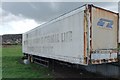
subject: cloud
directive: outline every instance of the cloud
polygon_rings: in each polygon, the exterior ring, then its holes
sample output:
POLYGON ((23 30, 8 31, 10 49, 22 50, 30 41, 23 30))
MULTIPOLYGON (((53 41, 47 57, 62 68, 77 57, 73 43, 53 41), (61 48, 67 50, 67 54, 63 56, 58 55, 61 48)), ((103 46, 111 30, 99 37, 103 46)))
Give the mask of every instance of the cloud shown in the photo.
POLYGON ((0 32, 1 36, 3 34, 14 34, 23 33, 32 29, 38 26, 38 23, 35 22, 35 20, 29 19, 22 19, 24 20, 13 21, 15 20, 5 23, 4 22, 1 26, 0 24, 0 32))
POLYGON ((8 22, 12 20, 17 21, 24 19, 20 13, 18 16, 11 14, 13 13, 8 13, 8 14, 1 16, 4 18, 2 19, 3 23, 4 23, 8 22))
MULTIPOLYGON (((38 23, 33 19, 31 19, 23 17, 20 13, 19 16, 14 15, 11 13, 9 13, 3 16, 2 17, 2 24, 0 24, 0 35, 5 34, 14 34, 23 33, 29 30, 38 26, 40 24, 38 23)), ((4 13, 6 13, 5 10, 4 13)))
MULTIPOLYGON (((6 34, 21 33, 25 32, 33 28, 38 26, 40 24, 44 22, 50 21, 50 20, 55 18, 61 15, 74 9, 83 5, 84 4, 89 3, 89 2, 3 2, 2 7, 1 9, 0 7, 0 17, 3 17, 1 18, 3 19, 0 18, 0 22, 2 21, 2 24, 0 24, 0 34, 6 34)), ((91 3, 89 4, 93 4, 100 7, 108 9, 112 11, 116 11, 116 13, 118 8, 117 4, 119 3, 115 2, 90 2, 91 3)))
POLYGON ((12 13, 12 14, 17 15, 21 14, 25 17, 33 19, 37 21, 38 22, 40 21, 45 22, 50 20, 61 15, 62 14, 70 11, 87 3, 94 4, 97 6, 98 6, 109 9, 113 11, 116 11, 116 8, 118 8, 117 6, 117 2, 54 2, 50 1, 52 2, 3 2, 2 7, 5 10, 12 13))

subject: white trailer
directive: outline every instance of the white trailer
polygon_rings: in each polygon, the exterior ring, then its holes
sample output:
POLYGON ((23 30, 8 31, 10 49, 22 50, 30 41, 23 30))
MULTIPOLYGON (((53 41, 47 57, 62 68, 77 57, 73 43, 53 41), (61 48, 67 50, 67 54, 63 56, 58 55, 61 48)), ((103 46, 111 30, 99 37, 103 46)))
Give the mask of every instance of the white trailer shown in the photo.
POLYGON ((63 14, 63 15, 33 29, 23 34, 23 53, 26 54, 33 56, 33 55, 51 59, 62 61, 74 64, 86 65, 93 64, 99 64, 106 63, 117 62, 118 61, 117 57, 118 53, 116 49, 118 48, 118 44, 117 46, 118 40, 118 14, 111 11, 106 10, 95 6, 86 4, 87 5, 85 5, 67 13, 63 14))

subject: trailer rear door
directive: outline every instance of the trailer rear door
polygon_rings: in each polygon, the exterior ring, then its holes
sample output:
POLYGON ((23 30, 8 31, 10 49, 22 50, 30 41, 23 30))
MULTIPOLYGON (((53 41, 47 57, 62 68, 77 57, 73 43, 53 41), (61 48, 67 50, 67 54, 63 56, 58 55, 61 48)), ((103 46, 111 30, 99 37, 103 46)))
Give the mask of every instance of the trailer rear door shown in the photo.
POLYGON ((117 48, 118 36, 118 14, 117 14, 113 12, 109 11, 96 7, 93 6, 91 9, 92 27, 92 34, 91 32, 92 37, 91 50, 92 48, 91 59, 92 63, 96 63, 111 62, 116 62, 117 60, 117 51, 115 49, 117 48))

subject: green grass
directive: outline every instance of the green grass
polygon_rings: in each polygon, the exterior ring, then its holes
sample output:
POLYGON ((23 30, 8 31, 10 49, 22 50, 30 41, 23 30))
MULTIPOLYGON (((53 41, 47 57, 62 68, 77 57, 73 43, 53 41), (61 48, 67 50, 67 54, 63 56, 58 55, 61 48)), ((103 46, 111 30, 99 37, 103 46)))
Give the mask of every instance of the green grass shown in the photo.
POLYGON ((49 69, 34 63, 28 64, 26 65, 22 63, 22 59, 21 59, 23 55, 22 53, 22 49, 20 45, 11 45, 13 46, 3 47, 2 50, 2 77, 5 78, 51 78, 52 80, 52 74, 49 69))

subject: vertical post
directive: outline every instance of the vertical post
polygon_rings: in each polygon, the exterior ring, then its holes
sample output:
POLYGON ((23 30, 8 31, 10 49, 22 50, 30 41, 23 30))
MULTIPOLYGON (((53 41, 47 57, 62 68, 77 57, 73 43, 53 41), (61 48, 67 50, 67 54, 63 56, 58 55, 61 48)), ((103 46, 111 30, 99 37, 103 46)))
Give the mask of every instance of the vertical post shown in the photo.
POLYGON ((86 15, 87 10, 87 8, 84 12, 84 64, 87 64, 87 59, 86 61, 87 57, 86 59, 87 49, 87 13, 86 15))
POLYGON ((91 16, 90 12, 91 8, 89 4, 88 6, 87 4, 86 9, 84 12, 84 63, 87 64, 88 64, 88 62, 90 59, 90 55, 91 41, 91 20, 90 22, 91 18, 90 20, 91 16))
MULTIPOLYGON (((120 21, 120 12, 119 10, 118 19, 118 25, 117 29, 118 27, 117 32, 117 47, 118 49, 117 56, 119 64, 120 64, 120 55, 119 50, 120 52, 119 48, 120 50, 120 43, 119 45, 120 41, 120 29, 119 31, 120 27, 119 29, 120 21)), ((120 1, 118 6, 120 7, 120 1)))
POLYGON ((88 5, 89 15, 89 20, 90 18, 89 23, 89 30, 90 28, 89 33, 89 38, 90 36, 89 43, 90 41, 89 48, 89 55, 88 53, 89 59, 89 63, 91 63, 91 59, 92 47, 92 6, 94 5, 88 5))

